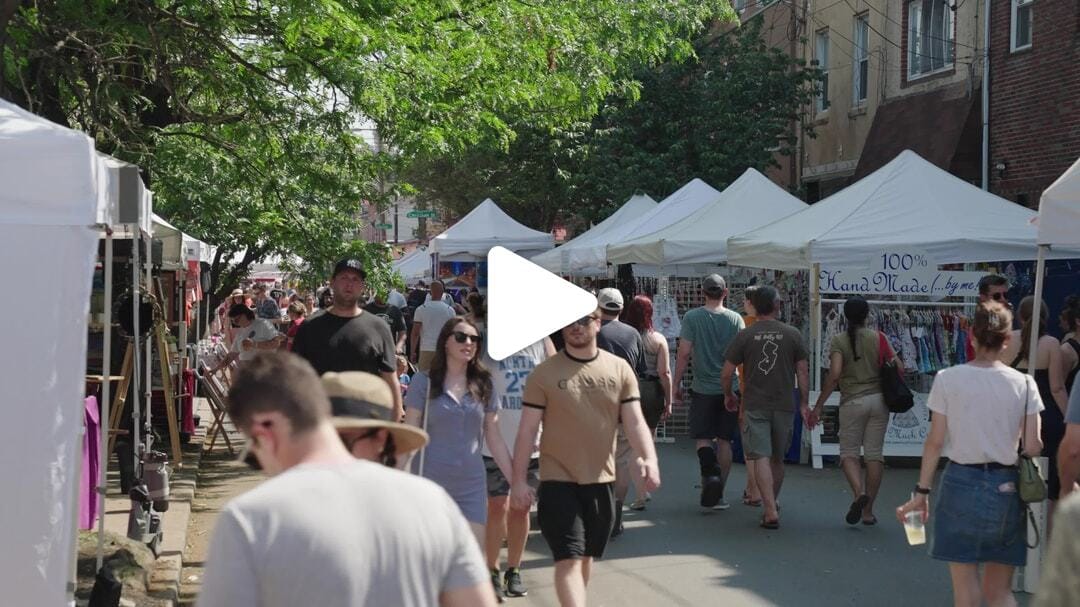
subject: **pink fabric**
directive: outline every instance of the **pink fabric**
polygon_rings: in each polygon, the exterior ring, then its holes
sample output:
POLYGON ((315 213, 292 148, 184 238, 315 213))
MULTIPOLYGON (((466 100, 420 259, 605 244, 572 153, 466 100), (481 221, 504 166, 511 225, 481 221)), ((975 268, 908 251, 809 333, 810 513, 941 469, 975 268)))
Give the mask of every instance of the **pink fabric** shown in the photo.
POLYGON ((83 439, 80 484, 79 527, 84 530, 94 528, 98 513, 98 501, 96 491, 99 473, 100 425, 100 416, 96 397, 91 396, 85 399, 84 412, 85 435, 83 439))

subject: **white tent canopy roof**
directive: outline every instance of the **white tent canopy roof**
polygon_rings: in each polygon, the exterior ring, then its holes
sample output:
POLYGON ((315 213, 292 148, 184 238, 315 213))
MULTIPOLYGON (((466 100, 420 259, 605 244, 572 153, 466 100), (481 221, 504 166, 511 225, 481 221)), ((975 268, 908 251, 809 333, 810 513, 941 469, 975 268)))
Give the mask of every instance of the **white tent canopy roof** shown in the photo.
POLYGON ((1066 172, 1044 191, 1041 198, 1038 217, 1037 242, 1041 245, 1065 245, 1080 248, 1080 159, 1078 159, 1066 172))
MULTIPOLYGON (((816 263, 836 267, 865 265, 868 258, 887 248, 924 250, 939 264, 1034 259, 1036 230, 1032 222, 1035 212, 982 190, 944 171, 909 150, 905 150, 885 166, 845 189, 800 212, 753 231, 728 239, 728 262, 733 265, 778 269, 806 269, 816 263)), ((1075 253, 1059 251, 1057 257, 1076 257, 1075 253)))
POLYGON ((197 239, 184 233, 155 212, 152 216, 152 227, 154 237, 162 241, 163 245, 163 264, 167 266, 178 266, 189 260, 198 261, 209 261, 213 255, 213 248, 197 239))
POLYGON ((678 221, 651 233, 622 243, 608 245, 608 260, 612 263, 640 263, 657 265, 724 262, 727 258, 727 238, 757 228, 806 209, 807 205, 772 182, 760 172, 750 168, 708 204, 678 221))
POLYGON ((657 202, 647 195, 635 194, 610 216, 570 241, 550 251, 545 252, 532 258, 532 262, 554 273, 599 271, 606 273, 606 246, 612 242, 611 237, 618 234, 621 228, 630 224, 636 225, 636 220, 657 207, 657 202))
POLYGON ((534 230, 517 222, 500 208, 489 197, 454 225, 431 240, 430 251, 437 252, 442 260, 455 260, 468 261, 484 259, 491 248, 500 246, 526 256, 541 251, 551 249, 554 245, 554 240, 551 234, 534 230))
POLYGON ((412 283, 421 280, 430 280, 432 272, 432 263, 430 254, 424 249, 417 248, 392 263, 393 270, 400 275, 405 282, 412 283))

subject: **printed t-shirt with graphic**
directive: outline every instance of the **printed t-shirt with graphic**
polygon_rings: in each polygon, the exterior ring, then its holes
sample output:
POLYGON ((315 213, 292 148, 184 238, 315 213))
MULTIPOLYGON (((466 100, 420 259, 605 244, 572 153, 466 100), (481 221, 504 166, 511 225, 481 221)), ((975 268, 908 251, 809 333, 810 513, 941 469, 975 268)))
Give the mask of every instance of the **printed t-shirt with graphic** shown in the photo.
POLYGON ((421 322, 420 351, 433 352, 436 348, 438 336, 446 322, 456 315, 454 309, 440 301, 428 301, 414 312, 413 323, 421 322))
POLYGON ((396 345, 385 322, 370 313, 364 312, 354 317, 344 317, 328 312, 316 317, 312 317, 301 325, 294 338, 293 352, 307 360, 319 375, 331 371, 363 371, 374 374, 397 371, 396 345))
POLYGON ((396 337, 402 332, 406 331, 406 327, 403 315, 400 309, 388 303, 380 304, 374 302, 370 302, 364 306, 364 310, 382 319, 389 326, 392 336, 396 337))
POLYGON ((748 410, 792 411, 794 407, 793 393, 795 386, 796 363, 808 359, 808 351, 801 334, 797 329, 774 319, 763 320, 759 319, 754 325, 740 332, 727 350, 727 360, 733 364, 744 366, 745 377, 741 384, 744 407, 748 410))
POLYGON ((281 311, 276 301, 272 297, 267 297, 256 305, 256 316, 260 318, 271 320, 281 320, 281 311))
POLYGON ((366 460, 334 465, 308 464, 293 467, 229 502, 221 512, 212 537, 199 603, 200 607, 291 607, 299 605, 367 605, 411 607, 437 606, 440 593, 478 586, 490 578, 477 542, 455 502, 434 482, 366 460))
POLYGON ((278 336, 279 332, 268 320, 256 317, 248 327, 244 328, 234 328, 235 336, 233 346, 233 350, 239 353, 239 359, 242 361, 252 360, 258 351, 255 347, 247 351, 243 351, 242 344, 243 340, 250 339, 256 343, 260 343, 272 340, 278 336))
MULTIPOLYGON (((543 339, 521 350, 501 361, 496 361, 486 354, 483 363, 492 373, 494 395, 498 397, 501 407, 498 417, 498 423, 502 437, 511 453, 513 452, 521 417, 523 392, 528 378, 535 368, 547 358, 543 339)), ((493 457, 485 443, 483 447, 483 456, 493 457)), ((533 450, 531 457, 539 457, 538 447, 533 450)))
POLYGON ((879 357, 880 353, 880 335, 878 331, 862 327, 855 333, 859 360, 855 360, 850 337, 846 332, 834 336, 830 348, 830 355, 840 352, 843 362, 839 385, 842 403, 858 397, 881 392, 879 357))
POLYGON ((563 350, 537 366, 527 380, 523 400, 524 406, 543 409, 544 430, 540 445, 540 478, 546 481, 563 481, 581 484, 609 483, 615 480, 615 442, 622 404, 640 400, 636 375, 625 360, 600 349, 592 360, 576 359, 563 350))
POLYGON ((741 316, 732 310, 725 308, 715 312, 703 307, 698 307, 687 312, 682 321, 680 339, 689 340, 692 344, 692 364, 693 378, 690 389, 697 394, 710 395, 718 395, 723 394, 721 378, 726 352, 738 333, 744 328, 744 322, 741 316))

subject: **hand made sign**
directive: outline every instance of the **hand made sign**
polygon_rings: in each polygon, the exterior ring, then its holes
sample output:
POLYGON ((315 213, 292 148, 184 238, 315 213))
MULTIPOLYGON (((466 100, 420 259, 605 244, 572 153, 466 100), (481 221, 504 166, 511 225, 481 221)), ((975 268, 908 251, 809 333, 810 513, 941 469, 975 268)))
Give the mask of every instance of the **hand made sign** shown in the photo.
POLYGON ((885 250, 873 258, 869 268, 822 268, 819 275, 821 292, 828 293, 871 295, 894 295, 936 297, 978 296, 978 281, 987 273, 975 272, 938 270, 936 265, 924 251, 889 251, 885 250))

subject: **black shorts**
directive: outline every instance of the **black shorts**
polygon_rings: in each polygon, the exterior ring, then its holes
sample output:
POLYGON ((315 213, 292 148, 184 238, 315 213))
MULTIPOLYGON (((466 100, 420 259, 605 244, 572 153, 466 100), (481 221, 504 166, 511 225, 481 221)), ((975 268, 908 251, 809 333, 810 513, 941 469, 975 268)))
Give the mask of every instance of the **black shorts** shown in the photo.
POLYGON ((658 378, 643 378, 639 380, 639 387, 641 408, 645 421, 650 430, 655 430, 661 419, 665 408, 663 388, 658 378))
POLYGON ((691 392, 691 399, 689 411, 689 430, 691 439, 706 440, 719 439, 729 441, 733 441, 738 431, 738 414, 727 410, 724 406, 724 395, 708 395, 691 392))
MULTIPOLYGON (((505 477, 493 458, 483 456, 486 472, 486 479, 488 498, 509 496, 510 491, 510 483, 505 477)), ((538 457, 533 457, 530 461, 527 472, 527 481, 530 487, 536 489, 539 484, 539 461, 538 457)))
POLYGON ((551 550, 555 561, 586 557, 601 558, 614 526, 615 514, 613 483, 586 484, 558 481, 541 481, 538 493, 538 520, 541 531, 551 550))

